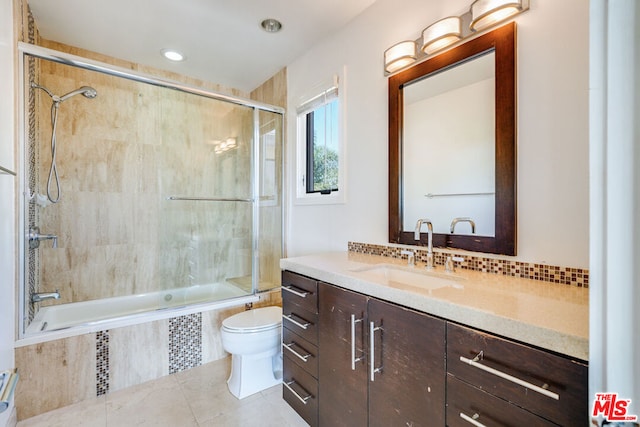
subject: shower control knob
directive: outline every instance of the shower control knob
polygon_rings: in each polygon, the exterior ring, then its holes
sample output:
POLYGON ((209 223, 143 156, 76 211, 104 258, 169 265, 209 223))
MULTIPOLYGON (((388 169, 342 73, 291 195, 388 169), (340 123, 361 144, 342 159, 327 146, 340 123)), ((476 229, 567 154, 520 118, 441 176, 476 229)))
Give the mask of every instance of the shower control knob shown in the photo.
POLYGON ((29 229, 27 237, 29 244, 29 248, 34 249, 39 248, 41 240, 53 240, 52 247, 57 249, 57 235, 49 234, 41 234, 38 226, 29 229))

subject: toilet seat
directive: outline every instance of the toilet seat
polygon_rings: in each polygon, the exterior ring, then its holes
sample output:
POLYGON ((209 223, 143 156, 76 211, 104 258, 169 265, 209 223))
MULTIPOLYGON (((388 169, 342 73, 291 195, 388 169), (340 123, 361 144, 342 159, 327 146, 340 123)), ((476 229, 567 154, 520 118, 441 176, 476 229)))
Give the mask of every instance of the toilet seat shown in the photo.
POLYGON ((279 328, 282 321, 282 311, 281 307, 275 307, 266 307, 245 311, 226 318, 222 323, 223 330, 232 333, 254 333, 279 328))

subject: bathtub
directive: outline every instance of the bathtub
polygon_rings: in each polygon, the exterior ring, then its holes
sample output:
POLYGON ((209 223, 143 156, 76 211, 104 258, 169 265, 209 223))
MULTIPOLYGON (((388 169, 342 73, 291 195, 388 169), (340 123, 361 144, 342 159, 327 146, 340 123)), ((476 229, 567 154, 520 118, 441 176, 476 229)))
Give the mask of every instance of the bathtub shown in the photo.
POLYGON ((224 282, 213 284, 192 286, 141 294, 41 307, 27 328, 22 338, 17 342, 18 346, 28 345, 61 338, 141 323, 245 304, 258 301, 258 296, 249 294, 231 283, 224 282))

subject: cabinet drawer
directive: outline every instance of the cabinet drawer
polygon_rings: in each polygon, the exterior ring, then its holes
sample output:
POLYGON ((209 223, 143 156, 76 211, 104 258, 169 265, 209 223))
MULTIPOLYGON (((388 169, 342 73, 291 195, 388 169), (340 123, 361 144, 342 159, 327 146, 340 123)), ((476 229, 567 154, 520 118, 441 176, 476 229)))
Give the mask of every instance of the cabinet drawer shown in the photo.
POLYGON ((288 329, 315 345, 317 345, 317 332, 318 314, 305 310, 298 306, 290 304, 283 304, 283 327, 288 329))
POLYGON ((563 426, 588 425, 588 370, 586 365, 551 353, 468 328, 448 323, 447 328, 447 371, 455 377, 563 426))
POLYGON ((314 313, 317 313, 318 306, 317 299, 317 281, 288 271, 283 271, 282 276, 282 292, 283 304, 294 304, 314 313))
POLYGON ((488 427, 519 427, 523 426, 532 427, 557 427, 557 425, 550 422, 527 411, 461 381, 448 374, 447 379, 447 427, 470 427, 482 425, 488 427))
POLYGON ((312 427, 318 425, 318 381, 310 375, 292 361, 285 353, 283 360, 283 399, 312 427))
POLYGON ((318 351, 317 346, 309 342, 285 327, 283 330, 283 354, 289 357, 292 361, 314 377, 317 378, 318 374, 318 358, 317 360, 318 351))

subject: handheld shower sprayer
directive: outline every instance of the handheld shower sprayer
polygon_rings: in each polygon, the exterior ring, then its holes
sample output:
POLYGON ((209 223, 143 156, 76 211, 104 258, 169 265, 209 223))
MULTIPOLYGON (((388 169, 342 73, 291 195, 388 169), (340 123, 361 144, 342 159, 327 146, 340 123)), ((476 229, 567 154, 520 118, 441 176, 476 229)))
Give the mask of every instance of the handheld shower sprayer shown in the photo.
POLYGON ((48 89, 33 82, 31 82, 31 88, 40 89, 49 95, 52 100, 51 113, 51 124, 52 128, 51 145, 51 164, 47 184, 47 197, 51 203, 56 203, 59 201, 61 192, 56 163, 56 134, 58 110, 61 103, 74 96, 80 94, 89 99, 93 99, 97 96, 97 92, 94 88, 87 86, 83 86, 64 95, 60 96, 54 94, 48 89), (52 195, 50 187, 53 178, 55 181, 57 191, 55 199, 52 195))
POLYGON ((66 94, 61 96, 55 95, 45 87, 32 82, 31 85, 32 88, 40 89, 47 93, 52 99, 54 103, 55 102, 61 103, 70 98, 78 94, 83 94, 86 98, 91 99, 95 98, 97 96, 97 92, 94 88, 87 86, 83 86, 66 94))
POLYGON ((60 97, 59 98, 59 102, 62 102, 78 94, 82 94, 84 96, 89 99, 93 99, 97 96, 97 92, 94 88, 87 86, 83 86, 79 88, 60 97))

